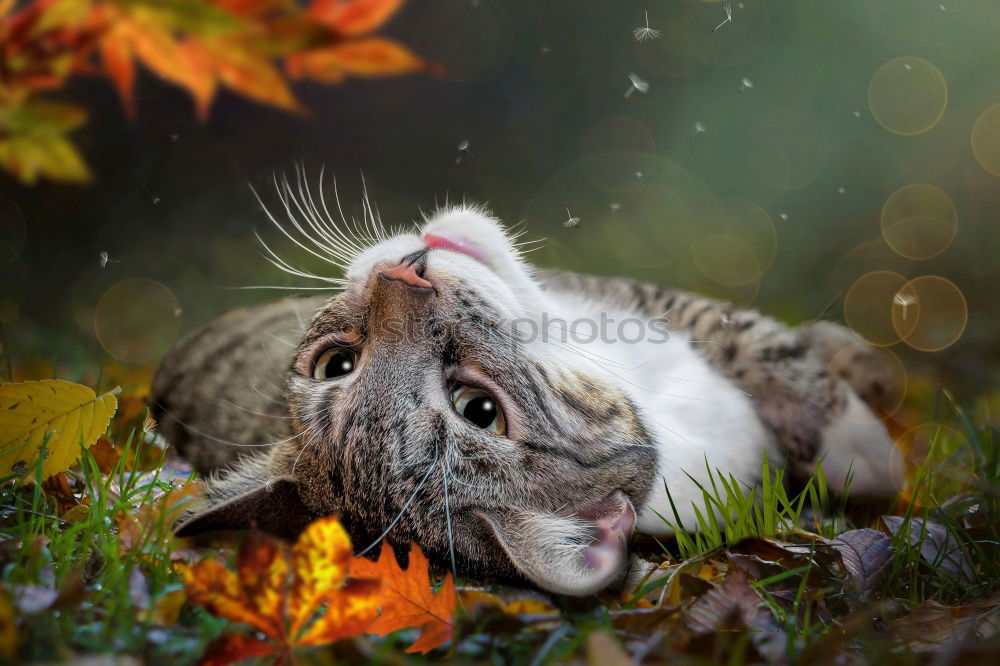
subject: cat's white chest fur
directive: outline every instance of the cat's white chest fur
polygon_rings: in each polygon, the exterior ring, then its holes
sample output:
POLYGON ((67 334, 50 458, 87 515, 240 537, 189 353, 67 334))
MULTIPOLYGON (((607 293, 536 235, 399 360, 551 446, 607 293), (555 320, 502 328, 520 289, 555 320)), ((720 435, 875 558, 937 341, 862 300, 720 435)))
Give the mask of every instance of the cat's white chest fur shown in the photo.
POLYGON ((645 328, 642 332, 633 312, 610 310, 583 299, 561 295, 556 300, 560 318, 576 326, 576 337, 560 338, 562 325, 550 326, 544 352, 571 366, 619 385, 634 402, 655 442, 658 462, 657 475, 646 504, 638 509, 637 531, 653 535, 672 533, 661 517, 675 518, 664 487, 668 486, 682 523, 689 529, 696 525, 692 504, 703 505, 702 491, 688 475, 708 486, 707 467, 749 483, 759 476, 764 452, 774 453, 776 444, 773 434, 760 420, 751 398, 709 365, 686 333, 645 328), (589 320, 599 324, 602 314, 618 323, 630 317, 631 323, 619 331, 617 324, 610 324, 596 340, 588 340, 593 330, 589 320))

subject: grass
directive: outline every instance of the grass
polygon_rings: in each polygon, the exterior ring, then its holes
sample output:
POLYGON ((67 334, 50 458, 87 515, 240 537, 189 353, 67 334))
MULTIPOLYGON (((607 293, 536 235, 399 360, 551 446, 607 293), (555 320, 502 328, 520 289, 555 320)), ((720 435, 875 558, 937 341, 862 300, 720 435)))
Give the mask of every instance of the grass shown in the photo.
MULTIPOLYGON (((675 540, 641 555, 656 561, 666 558, 685 574, 683 585, 703 586, 694 567, 682 563, 724 562, 728 548, 759 536, 814 544, 851 528, 876 526, 880 512, 901 516, 905 523, 893 538, 894 556, 877 591, 865 605, 859 605, 817 557, 805 557, 779 571, 751 582, 773 615, 775 645, 762 645, 763 634, 720 632, 708 647, 698 642, 659 644, 656 649, 681 663, 706 663, 724 657, 733 665, 756 659, 768 648, 788 663, 807 663, 820 650, 862 649, 866 654, 899 656, 892 643, 857 615, 889 606, 901 612, 928 602, 958 607, 995 592, 1000 584, 1000 441, 994 428, 979 426, 942 391, 933 421, 943 424, 933 435, 925 462, 914 471, 904 499, 873 512, 845 504, 828 490, 821 465, 796 493, 788 492, 784 471, 763 459, 760 482, 752 487, 707 467, 694 525, 681 525, 677 506, 665 521, 678 532, 675 540), (961 558, 967 574, 948 567, 948 559, 961 558), (917 540, 908 539, 909 523, 919 526, 917 540)), ((182 586, 172 568, 173 559, 191 553, 171 537, 172 510, 150 511, 128 547, 122 545, 122 529, 177 485, 166 453, 150 441, 137 420, 116 426, 111 439, 121 443, 118 462, 102 472, 98 459, 87 449, 69 475, 90 501, 69 512, 41 488, 39 468, 0 478, 0 582, 9 590, 53 590, 59 595, 50 608, 19 614, 23 638, 20 655, 24 662, 58 662, 83 654, 133 654, 151 663, 192 664, 208 643, 227 628, 226 622, 183 602, 182 586)), ((450 658, 457 662, 546 664, 579 659, 591 649, 589 636, 603 630, 632 645, 644 632, 622 624, 643 611, 636 593, 627 604, 608 595, 579 600, 555 599, 562 612, 560 619, 542 622, 506 617, 466 617, 458 622, 460 640, 450 658)), ((405 641, 362 639, 304 655, 302 663, 416 663, 423 659, 400 653, 405 641)), ((663 624, 660 632, 669 637, 684 630, 679 624, 663 624)), ((646 594, 667 579, 641 589, 646 594)))
POLYGON ((142 506, 151 506, 177 484, 160 478, 166 452, 149 450, 138 429, 127 436, 118 461, 105 475, 92 454, 84 448, 78 464, 69 473, 73 482, 80 483, 90 501, 68 519, 60 518, 58 502, 41 491, 41 462, 24 474, 12 474, 0 479, 0 504, 7 508, 0 529, 4 555, 0 579, 9 589, 36 592, 54 589, 59 595, 50 607, 24 616, 31 638, 22 645, 22 656, 25 661, 64 660, 77 653, 118 653, 141 654, 152 660, 190 661, 191 654, 200 654, 205 642, 219 633, 224 623, 197 609, 190 609, 191 616, 171 625, 170 635, 163 634, 162 614, 182 587, 172 569, 173 548, 170 519, 185 499, 170 511, 162 511, 141 526, 136 539, 127 549, 121 546, 123 523, 134 519, 142 506), (148 472, 129 464, 145 455, 154 456, 148 472))

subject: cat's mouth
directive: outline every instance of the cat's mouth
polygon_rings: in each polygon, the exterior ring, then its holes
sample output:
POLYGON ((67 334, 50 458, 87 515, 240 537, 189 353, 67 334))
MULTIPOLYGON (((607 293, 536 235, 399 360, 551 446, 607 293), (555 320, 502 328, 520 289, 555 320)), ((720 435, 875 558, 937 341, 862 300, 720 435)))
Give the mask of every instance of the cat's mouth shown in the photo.
POLYGON ((477 245, 468 239, 461 236, 450 238, 438 234, 430 233, 425 233, 422 239, 427 248, 432 249, 441 249, 463 254, 485 265, 489 265, 485 255, 480 250, 477 245))
POLYGON ((621 553, 631 535, 636 519, 636 513, 630 501, 620 489, 598 502, 578 509, 569 514, 593 524, 594 541, 580 552, 587 567, 597 570, 603 570, 615 565, 621 558, 621 553))

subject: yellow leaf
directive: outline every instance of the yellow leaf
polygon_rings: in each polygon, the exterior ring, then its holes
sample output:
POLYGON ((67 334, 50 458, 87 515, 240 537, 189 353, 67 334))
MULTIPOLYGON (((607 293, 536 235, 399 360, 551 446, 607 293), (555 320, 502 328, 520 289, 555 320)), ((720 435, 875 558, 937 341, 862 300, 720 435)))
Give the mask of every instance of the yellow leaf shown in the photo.
POLYGON ((384 546, 377 562, 358 558, 351 570, 354 576, 373 578, 381 580, 382 585, 379 597, 380 615, 366 631, 384 636, 402 628, 416 627, 421 629, 421 636, 405 651, 425 653, 438 646, 451 640, 453 626, 451 621, 456 605, 456 593, 451 574, 447 575, 439 591, 435 594, 430 582, 428 567, 429 562, 415 543, 410 549, 408 569, 401 569, 391 548, 384 546))
POLYGON ((98 396, 88 387, 60 380, 44 380, 31 382, 0 384, 0 475, 8 474, 19 461, 30 468, 36 463, 41 445, 45 442, 47 455, 42 468, 42 479, 67 470, 78 458, 82 447, 90 447, 105 430, 116 409, 115 391, 98 396))

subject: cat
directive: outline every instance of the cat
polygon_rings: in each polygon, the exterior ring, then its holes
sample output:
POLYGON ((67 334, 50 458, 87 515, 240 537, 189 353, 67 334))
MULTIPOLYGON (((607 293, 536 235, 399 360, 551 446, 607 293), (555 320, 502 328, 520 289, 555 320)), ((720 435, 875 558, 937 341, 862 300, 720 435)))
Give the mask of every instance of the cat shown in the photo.
POLYGON ((354 228, 304 198, 288 207, 295 231, 281 227, 298 246, 343 269, 343 278, 307 274, 270 255, 282 268, 336 285, 334 295, 287 298, 229 313, 183 339, 166 355, 152 385, 152 411, 162 435, 212 481, 203 502, 180 521, 177 532, 186 536, 212 530, 258 528, 292 540, 312 519, 338 514, 358 553, 373 556, 387 542, 402 558, 415 541, 435 565, 468 578, 493 579, 570 595, 587 595, 619 582, 627 566, 627 542, 634 532, 658 536, 672 533, 662 516, 672 516, 667 487, 683 524, 692 527, 708 468, 752 484, 760 477, 763 456, 805 476, 821 459, 828 484, 858 495, 884 495, 892 487, 888 465, 893 443, 875 413, 896 389, 877 352, 843 326, 819 320, 791 328, 750 310, 633 280, 533 270, 513 235, 483 207, 464 205, 441 208, 412 232, 386 233, 372 214, 354 228))

